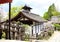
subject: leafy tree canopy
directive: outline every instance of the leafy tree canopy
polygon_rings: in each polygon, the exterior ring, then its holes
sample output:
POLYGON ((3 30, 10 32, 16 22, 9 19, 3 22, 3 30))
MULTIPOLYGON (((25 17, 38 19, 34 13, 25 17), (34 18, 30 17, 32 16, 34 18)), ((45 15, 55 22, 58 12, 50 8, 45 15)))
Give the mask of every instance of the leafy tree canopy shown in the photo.
POLYGON ((20 7, 15 6, 17 7, 12 7, 11 10, 11 18, 15 17, 20 11, 21 10, 23 6, 18 6, 20 7))
POLYGON ((46 13, 45 11, 43 18, 45 18, 47 20, 50 18, 47 11, 46 13))
POLYGON ((23 6, 15 6, 11 8, 11 18, 14 18, 20 11, 20 9, 21 11, 23 6))
POLYGON ((47 19, 45 20, 50 20, 52 16, 56 16, 60 15, 60 12, 57 11, 55 5, 53 4, 51 5, 50 5, 47 12, 45 12, 43 18, 47 19))

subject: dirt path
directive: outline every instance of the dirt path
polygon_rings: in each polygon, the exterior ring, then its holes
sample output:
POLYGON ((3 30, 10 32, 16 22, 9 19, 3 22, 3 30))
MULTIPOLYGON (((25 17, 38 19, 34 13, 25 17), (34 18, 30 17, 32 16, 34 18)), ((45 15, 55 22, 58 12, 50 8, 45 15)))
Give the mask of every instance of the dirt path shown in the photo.
POLYGON ((46 40, 36 40, 34 41, 43 42, 60 42, 60 31, 54 31, 54 34, 50 37, 51 38, 45 41, 46 40))
POLYGON ((60 31, 54 31, 54 33, 47 42, 60 42, 60 31))

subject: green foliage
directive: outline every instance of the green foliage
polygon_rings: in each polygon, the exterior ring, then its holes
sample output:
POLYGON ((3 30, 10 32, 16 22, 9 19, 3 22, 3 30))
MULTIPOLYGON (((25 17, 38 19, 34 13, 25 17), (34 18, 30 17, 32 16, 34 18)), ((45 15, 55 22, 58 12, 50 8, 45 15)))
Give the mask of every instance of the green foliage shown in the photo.
POLYGON ((15 17, 20 11, 21 10, 23 6, 18 7, 16 6, 17 7, 12 7, 11 10, 11 18, 15 17))
POLYGON ((2 39, 5 38, 6 35, 5 32, 2 32, 2 39))
MULTIPOLYGON (((15 6, 11 8, 11 18, 14 18, 20 11, 20 9, 21 11, 23 6, 15 6)), ((8 19, 8 17, 5 18, 8 19)), ((8 14, 9 14, 9 13, 8 12, 8 14)))
POLYGON ((47 19, 46 20, 50 19, 49 14, 48 16, 48 12, 45 12, 43 18, 47 19))
POLYGON ((25 34, 25 41, 29 41, 29 34, 25 34))
POLYGON ((54 32, 55 31, 50 30, 46 32, 41 32, 40 36, 39 34, 38 37, 39 40, 42 39, 48 40, 52 35, 54 32))
POLYGON ((59 16, 60 14, 60 12, 56 11, 55 11, 51 13, 54 15, 52 16, 59 16))
POLYGON ((48 14, 50 17, 53 16, 52 12, 55 11, 56 11, 55 5, 53 3, 50 7, 49 5, 48 12, 48 14))
POLYGON ((54 25, 57 31, 58 29, 60 32, 60 25, 58 24, 54 24, 54 25))
POLYGON ((47 19, 45 20, 50 20, 52 16, 56 16, 60 15, 60 12, 57 11, 54 4, 50 5, 47 12, 45 12, 43 18, 47 19))
POLYGON ((29 25, 25 24, 21 25, 25 28, 29 28, 29 25))
POLYGON ((54 24, 54 26, 60 28, 60 25, 58 24, 54 24))
POLYGON ((55 5, 53 4, 49 6, 48 11, 51 12, 49 11, 53 12, 51 11, 56 11, 55 5))

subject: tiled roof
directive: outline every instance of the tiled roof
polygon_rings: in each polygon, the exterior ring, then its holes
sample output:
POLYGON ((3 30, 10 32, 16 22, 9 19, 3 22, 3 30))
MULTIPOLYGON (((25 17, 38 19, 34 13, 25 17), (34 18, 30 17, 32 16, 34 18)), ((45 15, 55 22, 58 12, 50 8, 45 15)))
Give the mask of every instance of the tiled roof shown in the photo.
MULTIPOLYGON (((33 21, 38 22, 46 22, 48 20, 46 20, 40 16, 33 13, 22 11, 17 14, 19 15, 16 15, 13 19, 12 17, 11 21, 18 21, 18 20, 21 16, 21 14, 25 16, 27 18, 33 21)), ((1 23, 3 23, 7 21, 9 20, 7 20, 3 22, 1 23)))
POLYGON ((32 13, 28 12, 30 13, 23 12, 22 10, 22 14, 28 18, 29 18, 35 21, 40 22, 45 22, 46 20, 40 16, 36 14, 32 13))

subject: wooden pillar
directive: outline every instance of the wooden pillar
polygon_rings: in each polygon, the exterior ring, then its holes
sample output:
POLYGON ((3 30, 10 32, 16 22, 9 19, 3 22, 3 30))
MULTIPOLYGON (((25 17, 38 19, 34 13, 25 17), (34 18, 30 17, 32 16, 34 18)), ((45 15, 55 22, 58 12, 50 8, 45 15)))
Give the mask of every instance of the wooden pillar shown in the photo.
POLYGON ((15 38, 15 32, 13 32, 13 41, 15 38))
POLYGON ((9 35, 9 31, 8 30, 9 24, 6 29, 6 39, 8 39, 9 35))
POLYGON ((6 35, 5 38, 8 39, 8 29, 5 29, 4 31, 6 35))
POLYGON ((10 30, 10 25, 11 19, 10 21, 11 17, 11 3, 9 3, 9 39, 11 39, 10 30))
POLYGON ((0 26, 0 40, 2 37, 2 32, 1 23, 0 26))
POLYGON ((17 40, 19 40, 19 30, 18 28, 17 35, 17 40))
POLYGON ((15 38, 15 28, 13 28, 13 41, 15 38))
POLYGON ((39 26, 39 22, 38 25, 38 34, 39 32, 39 28, 40 30, 39 26))
POLYGON ((21 30, 21 40, 24 40, 25 28, 22 27, 21 30))
POLYGON ((32 27, 32 37, 33 35, 33 25, 32 27))
POLYGON ((36 22, 35 24, 35 34, 36 32, 36 22))
POLYGON ((21 41, 21 28, 20 26, 19 33, 19 38, 21 41))
POLYGON ((19 31, 20 27, 18 25, 17 28, 17 38, 15 39, 19 40, 19 31))

